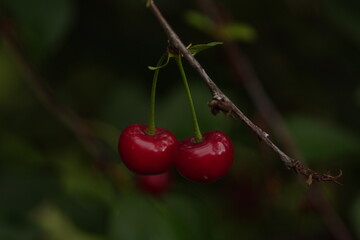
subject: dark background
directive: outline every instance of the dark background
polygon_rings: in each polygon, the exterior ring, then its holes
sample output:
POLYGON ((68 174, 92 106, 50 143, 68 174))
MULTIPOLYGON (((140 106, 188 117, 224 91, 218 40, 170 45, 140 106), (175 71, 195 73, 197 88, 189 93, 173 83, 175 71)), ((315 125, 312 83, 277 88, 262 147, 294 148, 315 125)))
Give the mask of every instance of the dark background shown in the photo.
MULTIPOLYGON (((116 150, 117 138, 122 129, 132 123, 147 123, 152 72, 146 67, 155 64, 166 48, 167 40, 161 27, 143 1, 89 0, 0 0, 3 27, 0 36, 0 239, 68 239, 81 240, 126 239, 347 239, 341 221, 354 239, 360 236, 360 192, 359 188, 360 154, 360 1, 319 1, 297 0, 275 1, 218 1, 223 12, 237 26, 228 34, 248 57, 266 91, 283 117, 303 156, 312 169, 322 172, 343 170, 344 175, 339 180, 343 186, 332 183, 316 183, 314 187, 306 187, 303 180, 285 168, 276 154, 270 150, 240 121, 221 115, 214 117, 206 106, 211 95, 197 74, 185 63, 202 131, 221 130, 230 136, 235 146, 235 162, 229 174, 219 181, 208 184, 193 183, 181 178, 174 169, 171 189, 161 198, 154 198, 138 190, 134 182, 134 176, 121 163, 116 150), (43 106, 28 80, 32 73, 38 74, 60 102, 90 123, 97 143, 108 157, 100 163, 70 128, 63 124, 55 108, 43 106), (26 71, 6 37, 10 33, 19 44, 27 63, 33 66, 30 72, 26 71), (313 191, 321 191, 327 204, 321 204, 313 191), (111 163, 111 172, 100 167, 111 163)), ((185 94, 178 71, 173 62, 160 72, 157 100, 157 126, 172 130, 180 140, 191 135, 193 130, 185 94)), ((197 58, 214 80, 247 116, 267 131, 272 139, 277 140, 268 124, 259 114, 249 95, 226 62, 221 45, 198 54, 197 58)), ((201 21, 204 16, 195 1, 159 1, 158 6, 185 44, 195 44, 216 41, 201 21)))

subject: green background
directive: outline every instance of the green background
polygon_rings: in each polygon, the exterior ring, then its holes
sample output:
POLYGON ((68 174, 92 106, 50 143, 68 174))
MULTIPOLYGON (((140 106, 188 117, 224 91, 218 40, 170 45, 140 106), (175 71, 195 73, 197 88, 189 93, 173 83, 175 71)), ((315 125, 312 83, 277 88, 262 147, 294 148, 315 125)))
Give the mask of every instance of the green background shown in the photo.
MULTIPOLYGON (((30 63, 60 101, 83 118, 91 122, 96 135, 114 167, 113 175, 119 181, 110 181, 97 167, 93 158, 72 131, 41 103, 25 80, 29 76, 23 72, 17 59, 0 32, 0 239, 98 240, 107 239, 135 240, 142 239, 336 239, 327 224, 328 216, 319 211, 311 194, 314 189, 306 187, 303 180, 285 168, 276 154, 271 151, 240 121, 222 115, 212 116, 206 102, 212 98, 207 88, 193 69, 184 62, 202 131, 221 130, 230 136, 235 146, 235 161, 230 173, 217 182, 206 184, 193 183, 184 179, 173 170, 172 187, 162 198, 154 198, 138 190, 132 173, 125 169, 116 152, 117 137, 123 128, 132 123, 147 123, 152 72, 146 66, 154 66, 166 48, 167 39, 156 19, 142 1, 110 0, 0 0, 0 7, 30 63)), ((343 186, 332 183, 316 184, 355 238, 360 238, 360 59, 360 2, 327 0, 317 1, 239 1, 223 0, 218 2, 231 22, 225 29, 228 38, 234 40, 248 57, 266 90, 281 114, 308 164, 314 169, 322 172, 342 170, 344 174, 340 181, 343 186)), ((176 65, 172 61, 159 75, 156 111, 157 125, 170 130, 180 139, 191 136, 193 129, 185 92, 176 65)), ((246 115, 264 129, 277 142, 272 131, 260 115, 243 86, 235 77, 219 45, 196 56, 212 78, 246 115)), ((210 33, 212 24, 204 17, 195 1, 170 1, 160 0, 156 3, 186 45, 216 41, 210 33)))

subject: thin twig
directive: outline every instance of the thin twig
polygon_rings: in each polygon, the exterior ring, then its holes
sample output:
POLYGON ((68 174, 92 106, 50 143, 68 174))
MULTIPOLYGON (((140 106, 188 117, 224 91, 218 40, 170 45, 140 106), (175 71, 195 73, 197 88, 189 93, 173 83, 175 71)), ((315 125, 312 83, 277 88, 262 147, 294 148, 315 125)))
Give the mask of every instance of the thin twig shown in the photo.
POLYGON ((204 69, 200 64, 188 50, 174 31, 169 24, 153 1, 151 0, 147 4, 163 28, 168 38, 170 46, 177 49, 189 63, 198 73, 208 87, 213 97, 211 103, 212 111, 218 112, 220 110, 227 114, 230 114, 239 118, 264 142, 275 152, 277 153, 287 168, 293 170, 299 174, 307 177, 307 181, 310 185, 314 181, 335 181, 342 175, 335 176, 331 176, 327 174, 320 174, 312 170, 305 167, 301 162, 290 157, 286 154, 270 140, 269 135, 257 126, 248 118, 244 114, 217 86, 208 75, 204 69))

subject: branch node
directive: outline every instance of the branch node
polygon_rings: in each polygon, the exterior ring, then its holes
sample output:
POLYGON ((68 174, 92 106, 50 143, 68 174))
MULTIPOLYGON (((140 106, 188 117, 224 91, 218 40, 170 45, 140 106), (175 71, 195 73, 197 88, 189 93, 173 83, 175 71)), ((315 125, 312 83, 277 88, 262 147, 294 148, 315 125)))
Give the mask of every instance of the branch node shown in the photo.
POLYGON ((235 115, 233 111, 233 107, 231 103, 224 99, 226 98, 222 97, 221 97, 217 95, 214 95, 212 99, 208 102, 208 105, 211 109, 211 111, 213 115, 217 115, 220 111, 224 113, 226 116, 230 116, 234 118, 235 118, 235 115))
POLYGON ((284 154, 279 154, 279 155, 281 159, 284 163, 288 170, 293 169, 296 164, 297 161, 284 154))
POLYGON ((174 45, 172 41, 168 40, 168 44, 167 49, 168 53, 169 53, 173 55, 180 55, 180 52, 178 48, 174 45))

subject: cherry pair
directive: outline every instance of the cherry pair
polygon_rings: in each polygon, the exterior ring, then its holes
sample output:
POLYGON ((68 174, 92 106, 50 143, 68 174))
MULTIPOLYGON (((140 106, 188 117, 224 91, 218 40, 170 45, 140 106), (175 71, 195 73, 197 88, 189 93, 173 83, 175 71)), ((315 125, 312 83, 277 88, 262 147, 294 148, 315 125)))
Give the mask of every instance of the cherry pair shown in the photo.
POLYGON ((155 133, 149 135, 147 126, 139 124, 133 124, 124 129, 120 136, 118 146, 119 153, 124 163, 129 169, 135 173, 143 175, 154 175, 163 173, 167 171, 174 165, 182 176, 190 180, 198 182, 210 182, 218 179, 227 173, 233 161, 234 150, 230 139, 223 133, 219 131, 211 131, 202 135, 201 141, 196 141, 194 136, 178 142, 175 136, 168 130, 159 128, 155 128, 155 133))
MULTIPOLYGON (((169 50, 161 57, 156 67, 148 67, 152 70, 155 70, 152 85, 150 101, 150 108, 149 125, 133 124, 124 129, 119 138, 118 147, 119 153, 124 163, 129 169, 135 173, 143 175, 155 175, 165 173, 174 165, 182 176, 190 180, 201 182, 210 182, 218 179, 224 175, 229 169, 233 161, 234 150, 230 139, 224 133, 217 131, 211 131, 201 135, 190 90, 181 59, 182 56, 169 50), (185 88, 188 98, 189 106, 192 113, 194 128, 194 136, 178 142, 175 136, 170 131, 155 127, 155 101, 156 87, 159 70, 167 65, 170 58, 174 58, 178 66, 185 88), (165 64, 162 63, 166 60, 165 64)), ((211 44, 193 46, 193 50, 192 54, 194 54, 219 43, 211 44)))

